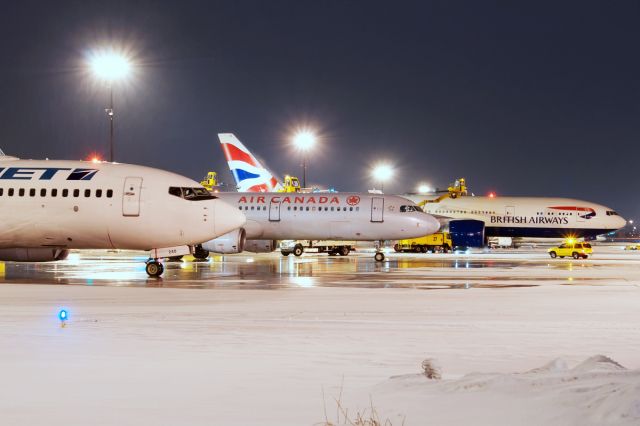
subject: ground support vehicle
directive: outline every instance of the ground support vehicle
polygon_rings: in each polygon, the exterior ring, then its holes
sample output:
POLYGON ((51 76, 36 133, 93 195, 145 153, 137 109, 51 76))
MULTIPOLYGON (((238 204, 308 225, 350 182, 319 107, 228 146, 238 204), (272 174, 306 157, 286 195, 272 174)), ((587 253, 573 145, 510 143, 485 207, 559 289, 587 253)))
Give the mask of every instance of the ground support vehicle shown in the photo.
POLYGON ((397 252, 414 252, 418 253, 420 252, 424 253, 430 251, 433 253, 438 252, 442 252, 446 253, 452 250, 452 242, 451 235, 445 232, 441 232, 422 237, 411 239, 399 240, 394 246, 394 250, 397 252))
POLYGON ((280 242, 280 251, 283 256, 287 256, 292 253, 296 256, 301 256, 306 249, 317 249, 317 253, 327 253, 331 256, 337 255, 346 256, 351 252, 355 250, 355 241, 318 240, 314 241, 284 240, 280 242))
POLYGON ((550 248, 548 252, 551 258, 555 258, 558 257, 562 258, 571 256, 575 259, 583 258, 584 259, 588 258, 592 253, 593 251, 590 243, 584 242, 566 242, 557 247, 550 248))

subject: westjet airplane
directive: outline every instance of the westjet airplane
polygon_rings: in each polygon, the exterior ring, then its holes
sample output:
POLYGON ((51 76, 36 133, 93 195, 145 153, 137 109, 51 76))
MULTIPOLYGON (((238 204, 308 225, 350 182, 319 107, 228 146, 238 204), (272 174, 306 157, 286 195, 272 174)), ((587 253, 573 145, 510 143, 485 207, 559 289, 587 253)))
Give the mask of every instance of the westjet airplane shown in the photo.
POLYGON ((416 237, 436 232, 441 225, 433 216, 424 213, 415 203, 401 197, 378 194, 346 193, 298 193, 268 192, 280 187, 272 173, 265 169, 233 134, 221 134, 220 139, 223 150, 237 183, 240 192, 215 193, 219 198, 235 206, 247 216, 247 222, 243 229, 233 231, 226 235, 203 244, 195 257, 204 258, 209 252, 224 253, 238 253, 244 250, 254 252, 269 252, 275 250, 276 240, 337 240, 376 241, 376 261, 384 261, 384 254, 379 250, 381 241, 416 237))
POLYGON ((163 267, 157 259, 191 253, 195 245, 227 233, 244 225, 246 218, 242 212, 218 199, 195 181, 170 172, 141 166, 101 162, 34 160, 24 160, 0 154, 0 260, 38 262, 64 260, 71 249, 118 249, 151 250, 150 259, 145 266, 148 275, 156 277, 162 275, 163 267))

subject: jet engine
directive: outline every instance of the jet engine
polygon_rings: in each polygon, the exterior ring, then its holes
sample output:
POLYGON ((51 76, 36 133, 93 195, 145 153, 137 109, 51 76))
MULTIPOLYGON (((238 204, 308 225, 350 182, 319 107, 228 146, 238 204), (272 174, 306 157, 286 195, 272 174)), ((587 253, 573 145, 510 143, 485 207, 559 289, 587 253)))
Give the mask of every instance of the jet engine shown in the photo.
POLYGON ((274 251, 276 247, 276 240, 247 240, 244 247, 244 250, 249 252, 256 253, 266 253, 274 251))
POLYGON ((69 254, 69 250, 52 248, 5 248, 0 250, 0 260, 5 261, 28 262, 44 262, 65 260, 69 254))
POLYGON ((485 242, 485 227, 483 221, 468 219, 470 220, 455 220, 449 222, 449 230, 452 240, 453 246, 457 248, 483 247, 485 242))
POLYGON ((246 233, 242 227, 202 244, 202 249, 215 253, 227 254, 240 253, 245 249, 246 233))

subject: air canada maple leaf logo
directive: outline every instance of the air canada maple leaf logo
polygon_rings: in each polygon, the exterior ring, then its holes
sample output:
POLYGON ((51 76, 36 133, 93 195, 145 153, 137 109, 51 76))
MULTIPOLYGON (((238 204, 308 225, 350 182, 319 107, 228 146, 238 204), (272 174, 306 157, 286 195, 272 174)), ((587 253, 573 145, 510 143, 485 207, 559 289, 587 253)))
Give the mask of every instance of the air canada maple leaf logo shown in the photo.
POLYGON ((347 204, 351 205, 352 206, 359 204, 360 201, 360 197, 356 195, 352 195, 347 198, 347 204))

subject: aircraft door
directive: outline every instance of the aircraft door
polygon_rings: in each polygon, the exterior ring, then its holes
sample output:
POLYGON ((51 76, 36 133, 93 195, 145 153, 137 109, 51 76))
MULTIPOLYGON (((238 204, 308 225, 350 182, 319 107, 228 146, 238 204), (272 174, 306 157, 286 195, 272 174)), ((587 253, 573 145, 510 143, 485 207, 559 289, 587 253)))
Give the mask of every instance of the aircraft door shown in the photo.
POLYGON ((515 216, 515 207, 513 206, 506 206, 505 209, 505 215, 508 216, 515 216))
POLYGON ((372 197, 371 216, 371 222, 383 222, 384 220, 383 214, 384 210, 384 198, 380 197, 372 197))
POLYGON ((122 210, 123 216, 139 216, 140 212, 140 207, 141 189, 143 178, 139 177, 126 177, 124 182, 122 210))
POLYGON ((280 208, 281 206, 279 201, 270 200, 269 211, 269 221, 280 221, 280 208))

